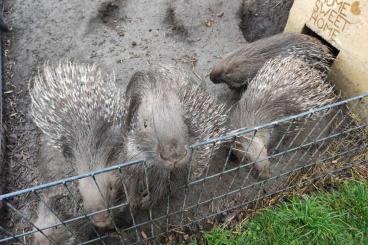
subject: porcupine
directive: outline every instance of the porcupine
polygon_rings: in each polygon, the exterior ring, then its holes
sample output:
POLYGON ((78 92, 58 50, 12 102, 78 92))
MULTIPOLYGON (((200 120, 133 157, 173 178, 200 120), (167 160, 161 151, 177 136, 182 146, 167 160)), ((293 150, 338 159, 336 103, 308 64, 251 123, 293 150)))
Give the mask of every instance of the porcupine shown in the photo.
MULTIPOLYGON (((43 234, 39 232, 34 233, 34 241, 36 245, 60 244, 74 244, 86 242, 98 237, 97 232, 92 223, 90 218, 85 217, 86 212, 83 209, 83 201, 78 189, 76 182, 67 182, 66 186, 62 185, 45 189, 39 194, 40 198, 37 213, 37 219, 33 222, 35 226, 42 230, 43 234), (72 222, 65 223, 65 221, 73 219, 72 222), (63 225, 54 226, 63 222, 63 225), (53 228, 44 229, 51 226, 53 228)), ((49 182, 75 174, 73 166, 68 162, 60 151, 51 147, 47 143, 47 138, 43 133, 40 137, 39 166, 42 179, 45 182, 49 182)), ((127 225, 121 222, 130 222, 129 218, 125 211, 114 215, 115 224, 120 226, 127 225)))
MULTIPOLYGON (((82 201, 79 196, 69 197, 70 194, 64 190, 64 192, 59 188, 61 190, 48 193, 42 197, 43 201, 38 205, 38 218, 33 224, 43 231, 42 233, 38 231, 34 233, 34 245, 48 245, 52 244, 59 245, 72 245, 76 244, 87 243, 93 240, 98 239, 99 240, 101 236, 106 234, 95 228, 88 218, 84 216, 81 206, 75 204, 82 201)), ((116 240, 105 235, 102 239, 107 244, 120 244, 119 242, 109 243, 116 240)), ((69 186, 70 193, 76 193, 78 191, 69 186)))
MULTIPOLYGON (((96 239, 106 234, 95 228, 88 217, 86 217, 82 207, 79 205, 82 201, 81 197, 78 193, 77 187, 73 185, 68 185, 69 192, 61 186, 54 188, 39 197, 44 201, 40 201, 37 212, 37 218, 33 224, 43 232, 36 231, 33 236, 34 242, 35 245, 47 245, 51 244, 60 245, 71 245, 85 243, 96 239)), ((105 235, 103 239, 106 244, 120 244, 119 242, 109 243, 115 240, 117 240, 105 235)), ((126 219, 126 213, 124 215, 123 219, 126 219)), ((119 218, 113 217, 118 220, 119 218)))
MULTIPOLYGON (((217 104, 215 99, 210 96, 206 90, 195 83, 186 72, 179 68, 169 65, 156 65, 147 70, 136 72, 132 77, 127 88, 126 98, 128 102, 127 125, 128 129, 127 142, 127 156, 132 157, 146 158, 147 183, 145 181, 145 171, 142 165, 133 167, 128 170, 129 183, 136 183, 130 185, 128 192, 133 207, 145 209, 154 206, 166 195, 170 193, 171 187, 178 187, 187 179, 188 175, 195 178, 201 175, 206 167, 210 157, 212 144, 203 146, 192 151, 189 146, 196 142, 221 135, 226 131, 227 119, 227 108, 222 104, 217 104)), ((213 150, 217 149, 219 145, 215 145, 213 150)))
POLYGON ((305 61, 310 66, 320 71, 321 76, 325 77, 333 60, 333 57, 329 48, 316 38, 307 35, 294 33, 283 33, 255 41, 244 45, 238 49, 224 56, 213 68, 210 74, 211 81, 215 83, 225 83, 232 89, 245 88, 249 82, 263 66, 266 61, 279 55, 285 56, 292 55, 296 56, 305 61))
MULTIPOLYGON (((114 83, 114 77, 107 76, 95 65, 91 65, 67 62, 56 65, 45 65, 43 70, 33 80, 33 87, 30 92, 32 101, 31 108, 33 118, 36 125, 41 129, 51 154, 54 149, 61 152, 66 161, 58 164, 71 164, 76 174, 82 174, 118 163, 124 142, 124 133, 122 129, 124 114, 124 99, 114 83)), ((83 200, 83 205, 87 214, 110 207, 123 198, 122 184, 120 176, 117 172, 109 172, 78 180, 79 190, 83 200)), ((93 223, 99 227, 107 227, 112 225, 112 215, 108 212, 103 212, 92 216, 93 223)), ((56 174, 55 178, 61 178, 56 174)))
MULTIPOLYGON (((296 56, 288 56, 286 57, 278 56, 266 62, 249 84, 247 89, 242 95, 240 100, 233 109, 231 119, 231 124, 234 129, 243 128, 250 128, 274 121, 281 118, 310 110, 312 108, 323 106, 336 101, 337 97, 334 93, 332 86, 324 80, 316 69, 310 67, 307 63, 296 56)), ((254 132, 241 136, 235 146, 242 151, 234 151, 235 155, 241 160, 244 156, 252 162, 255 162, 255 168, 261 178, 266 178, 271 175, 270 164, 268 157, 268 151, 271 146, 271 128, 260 128, 254 136, 254 132)), ((281 126, 278 130, 282 130, 281 126)))

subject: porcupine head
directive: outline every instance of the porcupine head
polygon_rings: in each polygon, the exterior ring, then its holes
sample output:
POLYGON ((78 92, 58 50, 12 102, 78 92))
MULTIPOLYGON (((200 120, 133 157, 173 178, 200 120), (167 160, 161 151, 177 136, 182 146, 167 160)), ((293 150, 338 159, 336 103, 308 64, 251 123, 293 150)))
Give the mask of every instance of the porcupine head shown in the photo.
MULTIPOLYGON (((134 74, 127 88, 127 97, 130 102, 127 124, 129 124, 130 131, 127 142, 128 150, 131 155, 142 153, 152 156, 157 165, 164 169, 170 170, 186 166, 191 162, 197 165, 201 165, 204 160, 208 160, 209 154, 207 151, 201 152, 199 149, 194 152, 190 150, 190 145, 206 138, 218 136, 224 132, 226 121, 225 106, 221 104, 216 104, 206 91, 191 80, 183 70, 169 65, 160 65, 151 70, 134 74)), ((200 166, 196 175, 200 175, 202 166, 200 166)))
POLYGON ((169 87, 153 72, 138 73, 134 74, 128 86, 128 90, 130 101, 129 117, 131 118, 128 123, 131 130, 128 138, 129 144, 129 151, 131 155, 138 153, 142 153, 152 158, 151 162, 155 162, 155 166, 169 171, 173 169, 182 167, 188 160, 189 153, 188 142, 189 135, 188 128, 184 121, 182 104, 174 90, 169 87))
POLYGON ((155 69, 134 74, 128 86, 126 97, 131 101, 127 118, 131 129, 127 141, 128 155, 132 156, 136 155, 145 156, 149 167, 150 179, 154 178, 154 186, 148 188, 158 195, 150 195, 158 198, 165 190, 166 180, 169 175, 174 178, 188 177, 188 173, 195 177, 199 176, 203 172, 204 166, 208 161, 211 152, 209 148, 191 150, 190 146, 206 137, 213 137, 224 132, 225 116, 223 116, 224 106, 220 105, 215 109, 213 101, 205 91, 191 82, 182 71, 170 66, 161 66, 155 69), (206 114, 212 112, 210 116, 206 114))

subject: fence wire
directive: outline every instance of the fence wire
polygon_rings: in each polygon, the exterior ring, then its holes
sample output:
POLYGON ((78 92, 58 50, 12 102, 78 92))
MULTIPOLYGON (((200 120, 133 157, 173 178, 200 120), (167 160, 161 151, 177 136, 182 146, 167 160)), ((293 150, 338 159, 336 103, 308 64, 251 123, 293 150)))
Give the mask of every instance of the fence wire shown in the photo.
MULTIPOLYGON (((140 166, 144 169, 143 188, 142 192, 149 196, 152 182, 149 180, 148 167, 144 159, 119 164, 101 170, 48 183, 0 196, 0 200, 7 208, 11 220, 0 226, 0 243, 9 244, 35 244, 34 240, 38 238, 38 244, 142 244, 150 241, 169 242, 185 241, 182 235, 211 227, 215 222, 224 222, 236 212, 255 206, 266 198, 272 197, 284 192, 306 186, 328 176, 344 173, 353 166, 366 164, 368 160, 367 154, 368 132, 367 106, 368 94, 366 94, 253 128, 234 130, 220 137, 201 142, 190 146, 195 153, 203 147, 212 148, 202 177, 193 178, 189 170, 186 179, 179 183, 172 181, 176 177, 171 175, 167 182, 169 191, 162 201, 154 206, 143 209, 136 209, 132 207, 129 193, 130 183, 126 181, 125 169, 134 166, 140 166), (121 178, 122 198, 116 203, 112 204, 105 200, 106 208, 89 213, 85 211, 78 188, 78 181, 89 178, 93 181, 100 195, 104 197, 95 178, 108 173, 113 173, 121 178), (271 135, 266 157, 259 154, 255 160, 248 159, 247 154, 252 149, 251 145, 258 135, 267 130, 271 135), (260 179, 255 170, 255 164, 266 161, 271 162, 271 176, 265 179, 260 179), (103 229, 95 226, 91 220, 98 214, 108 214, 112 225, 103 229), (239 150, 239 142, 246 146, 239 150), (27 202, 17 202, 24 199, 27 202)), ((196 162, 191 162, 190 167, 196 162)))

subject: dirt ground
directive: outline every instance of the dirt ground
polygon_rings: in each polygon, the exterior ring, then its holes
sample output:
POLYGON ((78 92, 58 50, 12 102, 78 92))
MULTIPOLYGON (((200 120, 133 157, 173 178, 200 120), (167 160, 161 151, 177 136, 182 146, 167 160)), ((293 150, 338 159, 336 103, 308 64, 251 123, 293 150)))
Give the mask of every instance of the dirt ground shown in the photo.
MULTIPOLYGON (((5 21, 13 27, 13 31, 4 36, 4 120, 7 140, 6 159, 7 193, 40 184, 39 174, 37 168, 38 134, 29 112, 30 98, 28 92, 28 82, 42 63, 49 60, 53 62, 66 59, 90 62, 95 62, 108 72, 115 72, 118 84, 124 88, 135 70, 143 69, 151 63, 175 63, 193 71, 196 76, 201 79, 210 91, 221 100, 232 98, 233 94, 225 86, 212 84, 208 76, 210 69, 223 55, 244 43, 280 32, 285 25, 292 0, 271 0, 267 1, 241 0, 232 1, 218 0, 109 0, 10 0, 4 0, 5 10, 5 21)), ((30 212, 30 218, 34 217, 34 206, 24 205, 32 200, 20 199, 13 202, 16 207, 26 212, 30 212)), ((7 215, 7 227, 14 229, 19 227, 19 220, 7 215)))

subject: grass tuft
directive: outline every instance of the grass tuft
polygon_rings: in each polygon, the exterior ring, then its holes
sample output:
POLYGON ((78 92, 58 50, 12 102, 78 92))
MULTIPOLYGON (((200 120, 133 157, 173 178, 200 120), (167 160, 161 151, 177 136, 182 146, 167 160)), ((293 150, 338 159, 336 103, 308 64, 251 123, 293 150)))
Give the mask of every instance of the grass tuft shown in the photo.
POLYGON ((233 230, 229 230, 219 227, 214 229, 210 232, 205 234, 205 239, 208 244, 222 245, 231 244, 368 244, 368 183, 363 181, 347 181, 342 184, 340 188, 329 193, 325 192, 318 193, 314 196, 303 196, 303 198, 293 198, 277 206, 276 208, 264 210, 250 219, 246 220, 240 224, 233 230))

